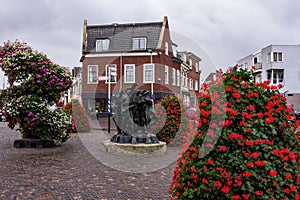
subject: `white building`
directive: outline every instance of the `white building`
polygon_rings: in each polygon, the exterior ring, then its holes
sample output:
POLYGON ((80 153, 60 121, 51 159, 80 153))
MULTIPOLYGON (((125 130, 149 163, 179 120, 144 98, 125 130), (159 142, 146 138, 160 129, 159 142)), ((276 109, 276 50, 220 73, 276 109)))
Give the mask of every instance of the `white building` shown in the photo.
POLYGON ((250 69, 252 65, 257 67, 255 71, 258 75, 256 81, 261 81, 268 80, 274 85, 282 84, 284 86, 279 91, 287 98, 287 102, 293 104, 296 111, 300 111, 300 45, 270 45, 263 48, 259 51, 255 53, 249 55, 237 61, 238 65, 243 68, 250 69))

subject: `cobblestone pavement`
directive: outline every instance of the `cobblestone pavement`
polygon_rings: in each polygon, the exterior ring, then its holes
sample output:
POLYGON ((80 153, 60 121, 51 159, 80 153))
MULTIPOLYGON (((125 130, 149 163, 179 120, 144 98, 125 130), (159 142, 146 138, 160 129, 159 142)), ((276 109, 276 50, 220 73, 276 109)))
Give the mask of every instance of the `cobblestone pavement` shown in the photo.
POLYGON ((170 199, 168 192, 176 162, 175 149, 169 148, 165 154, 161 155, 152 155, 140 157, 134 157, 131 155, 113 155, 101 150, 101 144, 95 144, 95 136, 105 139, 105 133, 97 129, 97 123, 93 123, 94 128, 92 132, 87 134, 72 134, 69 140, 58 147, 52 148, 13 148, 14 139, 18 139, 22 136, 17 132, 6 128, 7 122, 0 122, 0 200, 15 199, 103 199, 170 199), (137 173, 139 169, 147 166, 144 172, 137 173), (153 162, 145 161, 153 158, 153 162), (170 159, 169 163, 164 161, 170 159), (87 136, 92 134, 92 138, 87 136), (121 166, 121 171, 117 169, 121 166), (122 169, 128 169, 126 172, 122 169))

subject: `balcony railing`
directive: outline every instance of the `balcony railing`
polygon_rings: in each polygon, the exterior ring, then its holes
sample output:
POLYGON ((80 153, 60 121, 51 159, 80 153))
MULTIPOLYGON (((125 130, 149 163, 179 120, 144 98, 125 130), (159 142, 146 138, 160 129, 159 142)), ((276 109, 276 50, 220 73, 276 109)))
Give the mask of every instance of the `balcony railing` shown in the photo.
POLYGON ((255 64, 255 66, 256 70, 261 69, 262 69, 262 63, 259 62, 255 64))

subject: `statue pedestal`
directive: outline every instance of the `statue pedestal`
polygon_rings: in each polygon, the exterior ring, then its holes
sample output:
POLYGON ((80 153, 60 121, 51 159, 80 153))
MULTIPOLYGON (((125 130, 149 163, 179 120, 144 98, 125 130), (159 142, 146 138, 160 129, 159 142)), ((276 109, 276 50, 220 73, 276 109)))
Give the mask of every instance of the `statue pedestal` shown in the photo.
POLYGON ((154 144, 147 144, 143 143, 135 144, 114 143, 109 141, 103 142, 103 144, 106 151, 111 153, 115 153, 134 154, 140 154, 159 153, 163 153, 165 152, 167 147, 165 142, 161 142, 154 144))

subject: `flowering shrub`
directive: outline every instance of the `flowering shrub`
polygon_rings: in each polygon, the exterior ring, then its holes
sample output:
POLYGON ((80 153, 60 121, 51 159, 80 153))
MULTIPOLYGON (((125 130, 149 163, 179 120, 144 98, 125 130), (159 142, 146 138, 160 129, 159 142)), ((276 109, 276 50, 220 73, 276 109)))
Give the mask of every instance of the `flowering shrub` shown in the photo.
POLYGON ((181 141, 187 140, 192 130, 192 123, 189 119, 187 115, 187 109, 183 102, 183 100, 175 96, 167 95, 157 104, 162 106, 155 106, 155 111, 158 119, 157 120, 153 127, 154 132, 158 133, 156 135, 159 140, 168 144, 173 142, 174 138, 176 139, 176 143, 181 144, 185 143, 181 141), (162 122, 166 122, 162 127, 160 126, 162 122))
POLYGON ((279 94, 278 89, 267 82, 259 83, 253 82, 254 73, 241 69, 218 75, 218 79, 205 86, 205 91, 199 94, 200 118, 198 124, 198 132, 187 149, 178 160, 169 192, 177 199, 299 199, 300 169, 300 158, 299 133, 295 133, 295 126, 288 121, 291 117, 291 111, 287 108, 285 98, 279 94), (227 115, 217 124, 212 124, 212 116, 227 115), (219 97, 222 95, 226 96, 226 101, 222 102, 219 97), (217 133, 219 127, 223 127, 219 138, 217 133), (208 154, 204 156, 210 150, 208 154))
POLYGON ((64 110, 69 114, 67 115, 72 116, 72 131, 73 133, 80 132, 89 132, 91 129, 91 124, 88 116, 84 108, 77 99, 72 99, 72 102, 69 103, 63 107, 63 111, 64 110))
POLYGON ((9 41, 0 46, 0 66, 4 72, 8 79, 9 87, 1 93, 1 104, 5 117, 9 123, 8 126, 13 129, 18 124, 19 130, 25 138, 28 137, 37 138, 48 141, 50 143, 57 143, 64 142, 68 139, 71 128, 71 118, 63 111, 58 109, 53 111, 49 110, 49 106, 57 103, 62 93, 71 87, 72 83, 71 75, 67 71, 67 70, 52 62, 44 54, 32 50, 26 43, 22 43, 18 41, 12 42, 9 41))

